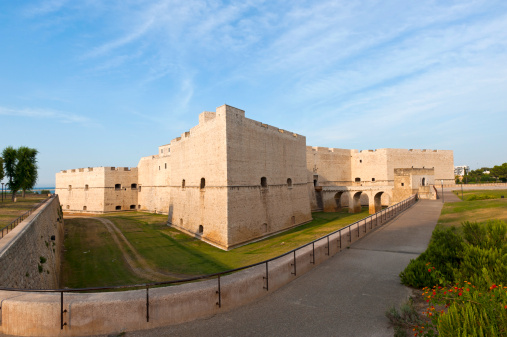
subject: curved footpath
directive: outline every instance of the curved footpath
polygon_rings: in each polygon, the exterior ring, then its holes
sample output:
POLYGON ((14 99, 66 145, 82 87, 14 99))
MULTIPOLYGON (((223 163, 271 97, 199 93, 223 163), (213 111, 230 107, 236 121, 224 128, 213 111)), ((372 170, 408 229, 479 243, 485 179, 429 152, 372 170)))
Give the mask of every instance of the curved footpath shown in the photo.
POLYGON ((391 304, 399 305, 405 301, 411 293, 410 289, 400 284, 398 275, 412 259, 416 257, 426 249, 442 208, 441 200, 434 201, 422 200, 388 224, 351 245, 350 249, 345 250, 319 265, 312 271, 303 275, 282 288, 252 304, 208 318, 173 326, 149 330, 126 333, 126 336, 393 336, 393 330, 389 326, 384 313, 391 304))

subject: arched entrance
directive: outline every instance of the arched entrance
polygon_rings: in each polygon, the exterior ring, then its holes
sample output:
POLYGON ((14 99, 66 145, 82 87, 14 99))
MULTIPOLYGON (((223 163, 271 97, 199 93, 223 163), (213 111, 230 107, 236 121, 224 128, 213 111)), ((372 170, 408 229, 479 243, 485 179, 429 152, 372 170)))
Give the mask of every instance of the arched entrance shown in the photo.
POLYGON ((426 180, 424 176, 422 179, 422 186, 426 186, 426 180))

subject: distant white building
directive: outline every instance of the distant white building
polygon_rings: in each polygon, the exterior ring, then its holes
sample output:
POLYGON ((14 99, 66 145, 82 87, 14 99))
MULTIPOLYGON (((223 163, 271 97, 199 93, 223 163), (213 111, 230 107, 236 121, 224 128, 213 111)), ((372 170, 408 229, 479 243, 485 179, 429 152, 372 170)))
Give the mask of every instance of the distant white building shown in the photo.
POLYGON ((470 172, 470 167, 468 166, 462 165, 464 166, 454 166, 454 174, 460 176, 464 176, 465 174, 465 169, 466 171, 466 172, 470 172))

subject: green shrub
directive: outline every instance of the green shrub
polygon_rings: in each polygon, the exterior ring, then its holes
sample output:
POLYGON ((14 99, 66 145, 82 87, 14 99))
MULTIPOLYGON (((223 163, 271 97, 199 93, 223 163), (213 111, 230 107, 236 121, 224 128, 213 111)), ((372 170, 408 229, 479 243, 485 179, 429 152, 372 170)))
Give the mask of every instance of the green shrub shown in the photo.
POLYGON ((404 271, 400 273, 401 282, 406 285, 419 288, 426 287, 430 287, 436 284, 442 284, 444 280, 439 272, 435 268, 431 266, 431 263, 425 261, 422 259, 418 258, 414 260, 411 260, 409 264, 404 271))
POLYGON ((426 330, 433 327, 437 327, 439 336, 445 337, 466 336, 504 336, 507 332, 507 287, 503 287, 493 284, 488 288, 484 289, 477 287, 469 282, 464 282, 453 286, 442 288, 440 287, 431 289, 425 288, 424 296, 428 298, 428 308, 425 314, 431 319, 431 323, 426 326, 426 330), (435 305, 448 307, 448 309, 439 311, 435 309, 435 305))
POLYGON ((473 194, 471 195, 466 197, 466 201, 484 200, 492 199, 496 199, 497 198, 493 195, 481 194, 473 194))
POLYGON ((436 327, 439 336, 507 336, 507 276, 507 225, 504 221, 494 220, 482 223, 472 222, 464 222, 462 226, 464 240, 460 240, 456 230, 444 231, 436 229, 427 250, 416 259, 411 261, 407 267, 400 275, 403 283, 420 287, 424 284, 423 295, 428 303, 428 308, 425 313, 431 321, 422 327, 415 327, 419 335, 432 336, 436 327), (436 310, 435 306, 445 304, 447 310, 436 310))
POLYGON ((454 269, 458 267, 461 261, 464 241, 454 227, 443 229, 434 229, 430 243, 426 251, 420 255, 417 259, 411 261, 404 271, 399 275, 403 284, 415 287, 430 287, 438 284, 442 285, 448 282, 454 282, 454 269))

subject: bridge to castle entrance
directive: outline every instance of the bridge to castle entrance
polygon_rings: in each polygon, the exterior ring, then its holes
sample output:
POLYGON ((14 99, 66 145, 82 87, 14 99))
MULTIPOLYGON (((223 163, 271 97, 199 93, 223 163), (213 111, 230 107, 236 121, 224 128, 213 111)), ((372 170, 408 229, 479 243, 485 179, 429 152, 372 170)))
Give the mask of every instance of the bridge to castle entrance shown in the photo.
POLYGON ((322 209, 326 212, 335 212, 339 211, 344 207, 348 207, 350 213, 357 213, 361 211, 361 205, 369 205, 369 213, 373 214, 381 210, 382 206, 386 206, 390 205, 393 195, 393 186, 389 186, 322 186, 320 191, 316 190, 316 193, 320 194, 322 202, 322 209))

